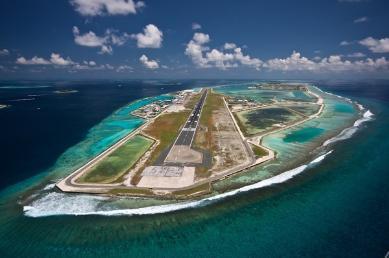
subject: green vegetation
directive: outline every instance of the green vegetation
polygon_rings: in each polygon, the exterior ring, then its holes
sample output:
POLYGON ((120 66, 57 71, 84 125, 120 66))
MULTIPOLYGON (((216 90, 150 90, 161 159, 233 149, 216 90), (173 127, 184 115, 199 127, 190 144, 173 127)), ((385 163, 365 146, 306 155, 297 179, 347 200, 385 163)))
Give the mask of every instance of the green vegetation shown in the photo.
POLYGON ((238 115, 238 114, 234 112, 235 113, 232 113, 238 126, 239 126, 239 128, 244 135, 247 136, 249 135, 247 128, 244 124, 241 119, 238 115))
POLYGON ((268 151, 267 150, 256 145, 251 144, 251 147, 254 153, 257 158, 262 158, 260 157, 266 156, 268 155, 268 151))
POLYGON ((178 190, 173 192, 173 195, 176 197, 187 197, 194 196, 202 194, 209 193, 211 189, 211 184, 209 183, 205 183, 188 189, 182 190, 178 190))
POLYGON ((179 131, 181 127, 186 121, 191 111, 183 111, 179 112, 165 114, 159 117, 149 126, 144 130, 145 133, 159 140, 160 142, 151 156, 148 160, 148 163, 153 163, 159 156, 162 151, 172 144, 178 135, 179 131))
POLYGON ((149 148, 153 144, 152 140, 142 136, 136 135, 125 143, 94 166, 85 174, 77 180, 80 183, 112 183, 125 174, 138 160, 149 148))
POLYGON ((195 168, 195 174, 197 177, 206 178, 210 176, 211 176, 211 170, 210 172, 209 168, 202 166, 200 166, 195 168))
POLYGON ((139 182, 141 173, 145 167, 154 164, 164 150, 170 146, 175 140, 178 135, 179 131, 181 127, 186 121, 190 113, 189 109, 184 111, 164 114, 155 119, 144 131, 148 135, 160 141, 158 146, 154 150, 151 154, 145 165, 137 171, 137 174, 133 176, 132 180, 132 184, 136 185, 139 182))
POLYGON ((153 191, 149 189, 135 188, 116 188, 118 189, 113 189, 108 192, 109 194, 120 195, 153 195, 153 191))

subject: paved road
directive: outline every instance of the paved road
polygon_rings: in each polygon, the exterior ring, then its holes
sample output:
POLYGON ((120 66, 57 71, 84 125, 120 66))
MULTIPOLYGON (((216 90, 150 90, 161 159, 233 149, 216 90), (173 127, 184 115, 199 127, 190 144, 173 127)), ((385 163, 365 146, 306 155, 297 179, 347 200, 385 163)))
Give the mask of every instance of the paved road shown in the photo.
POLYGON ((195 135, 196 130, 199 120, 201 111, 205 101, 208 89, 205 89, 200 99, 194 108, 190 116, 185 125, 182 129, 174 145, 184 145, 191 146, 191 144, 195 135))

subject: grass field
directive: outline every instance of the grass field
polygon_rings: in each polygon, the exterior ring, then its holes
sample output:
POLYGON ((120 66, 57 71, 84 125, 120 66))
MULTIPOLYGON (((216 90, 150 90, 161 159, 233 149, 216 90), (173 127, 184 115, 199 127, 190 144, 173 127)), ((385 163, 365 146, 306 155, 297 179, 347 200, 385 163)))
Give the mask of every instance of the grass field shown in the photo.
POLYGON ((188 110, 178 112, 166 114, 157 118, 153 123, 144 130, 145 133, 159 140, 160 143, 152 154, 147 163, 152 164, 159 156, 161 152, 173 143, 178 135, 179 131, 181 127, 186 121, 190 113, 191 112, 188 110))
POLYGON ((136 135, 128 141, 106 157, 93 167, 84 175, 78 179, 78 183, 111 183, 124 175, 137 161, 149 148, 153 142, 152 140, 142 136, 136 135))
POLYGON ((186 110, 178 112, 164 114, 155 119, 148 127, 144 129, 144 133, 145 133, 160 141, 159 145, 153 151, 143 167, 137 171, 137 174, 133 176, 132 180, 132 184, 137 184, 141 178, 140 175, 144 167, 154 164, 164 150, 170 146, 175 140, 178 135, 179 131, 181 127, 186 121, 191 111, 189 110, 186 110))
POLYGON ((264 156, 268 155, 268 151, 263 148, 259 147, 255 145, 251 144, 251 147, 254 153, 257 158, 260 158, 264 156))
POLYGON ((205 183, 185 190, 178 190, 173 192, 173 195, 178 198, 182 197, 186 197, 195 196, 200 194, 209 193, 211 189, 211 184, 209 183, 205 183))

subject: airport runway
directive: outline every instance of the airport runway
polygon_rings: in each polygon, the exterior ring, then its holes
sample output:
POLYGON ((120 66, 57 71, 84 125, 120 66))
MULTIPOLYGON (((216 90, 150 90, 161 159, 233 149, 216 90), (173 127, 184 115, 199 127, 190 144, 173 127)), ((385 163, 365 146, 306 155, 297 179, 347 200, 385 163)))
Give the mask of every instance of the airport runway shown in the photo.
POLYGON ((205 89, 200 99, 194 108, 184 127, 182 129, 174 145, 184 145, 191 146, 193 139, 195 135, 196 129, 199 122, 200 114, 204 104, 208 89, 205 89))

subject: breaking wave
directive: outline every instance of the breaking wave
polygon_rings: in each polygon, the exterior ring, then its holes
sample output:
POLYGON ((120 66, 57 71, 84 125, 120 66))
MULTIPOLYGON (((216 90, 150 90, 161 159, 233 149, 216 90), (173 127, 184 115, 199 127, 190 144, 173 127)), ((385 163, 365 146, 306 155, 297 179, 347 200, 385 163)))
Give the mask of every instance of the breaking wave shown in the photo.
POLYGON ((339 134, 336 136, 327 140, 323 143, 323 146, 326 146, 335 142, 341 141, 347 139, 349 139, 358 130, 363 123, 369 121, 373 119, 374 114, 369 110, 366 110, 361 118, 355 121, 353 126, 345 129, 339 134))
POLYGON ((63 193, 52 192, 39 199, 32 202, 31 205, 23 207, 25 215, 31 217, 41 217, 57 215, 92 215, 115 216, 120 216, 125 215, 129 216, 136 215, 145 215, 165 213, 180 210, 205 206, 228 197, 253 190, 258 189, 285 182, 325 159, 326 156, 332 153, 331 150, 308 163, 287 171, 275 176, 250 185, 245 186, 231 191, 206 198, 199 200, 179 203, 145 207, 141 208, 125 209, 113 209, 109 207, 104 207, 103 201, 109 200, 109 197, 102 197, 86 195, 71 195, 63 193))
MULTIPOLYGON (((193 208, 202 207, 221 200, 235 195, 253 190, 267 187, 285 182, 293 178, 307 169, 314 166, 324 160, 326 156, 332 153, 332 149, 308 163, 256 183, 249 185, 224 193, 198 200, 179 203, 128 209, 115 209, 110 206, 109 202, 110 198, 106 197, 86 195, 71 195, 63 193, 52 192, 46 194, 41 198, 34 201, 28 206, 23 207, 25 215, 31 217, 41 217, 57 215, 90 215, 113 216, 122 216, 145 215, 158 214, 193 208)), ((323 147, 338 141, 350 138, 364 122, 371 120, 374 114, 370 110, 366 110, 361 119, 356 120, 352 127, 344 129, 340 134, 324 142, 323 147)), ((316 87, 320 91, 328 94, 333 95, 351 102, 351 100, 347 98, 323 91, 316 87)), ((362 105, 355 103, 362 112, 366 109, 362 105)), ((49 189, 53 186, 48 184, 47 188, 49 189)))

